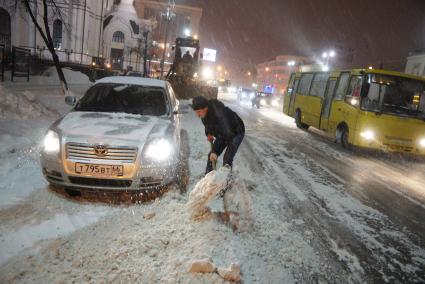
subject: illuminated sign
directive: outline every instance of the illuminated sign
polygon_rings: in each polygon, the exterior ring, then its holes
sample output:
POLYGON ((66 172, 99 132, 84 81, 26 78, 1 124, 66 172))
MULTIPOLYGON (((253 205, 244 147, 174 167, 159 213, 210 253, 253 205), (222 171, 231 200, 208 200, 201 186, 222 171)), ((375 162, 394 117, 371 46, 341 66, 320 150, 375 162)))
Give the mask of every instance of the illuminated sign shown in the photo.
POLYGON ((217 51, 213 49, 205 48, 204 47, 203 54, 203 60, 212 62, 216 62, 216 55, 217 51))

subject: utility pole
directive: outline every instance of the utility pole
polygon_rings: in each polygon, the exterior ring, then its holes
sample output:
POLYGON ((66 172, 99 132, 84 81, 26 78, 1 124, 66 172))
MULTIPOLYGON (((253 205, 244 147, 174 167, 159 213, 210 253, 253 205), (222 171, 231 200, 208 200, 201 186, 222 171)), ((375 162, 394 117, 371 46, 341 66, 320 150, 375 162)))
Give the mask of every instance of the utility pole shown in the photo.
POLYGON ((147 59, 148 39, 149 30, 145 30, 143 33, 144 40, 144 44, 143 63, 143 77, 148 77, 147 70, 147 59))
POLYGON ((86 14, 87 4, 87 0, 84 1, 83 20, 83 26, 82 37, 81 54, 80 59, 80 63, 81 65, 83 61, 84 45, 85 29, 86 14))
MULTIPOLYGON (((100 24, 99 31, 98 48, 97 56, 98 58, 100 57, 101 41, 103 29, 103 16, 104 4, 104 0, 102 0, 101 7, 100 24)), ((102 52, 102 58, 103 56, 103 50, 102 52)))
POLYGON ((174 17, 175 17, 175 15, 172 11, 171 5, 169 2, 166 13, 164 13, 162 14, 162 18, 165 22, 166 26, 165 27, 165 32, 164 45, 162 57, 160 65, 161 69, 161 78, 163 78, 164 71, 165 57, 167 47, 168 29, 169 25, 174 17))

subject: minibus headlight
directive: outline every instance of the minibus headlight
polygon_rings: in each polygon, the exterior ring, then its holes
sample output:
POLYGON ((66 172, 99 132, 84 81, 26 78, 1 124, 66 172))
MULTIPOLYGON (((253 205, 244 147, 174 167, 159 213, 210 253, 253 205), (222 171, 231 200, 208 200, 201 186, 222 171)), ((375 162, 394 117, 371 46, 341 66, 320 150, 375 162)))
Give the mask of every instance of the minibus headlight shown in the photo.
POLYGON ((423 148, 425 148, 425 138, 424 138, 419 141, 419 145, 423 148))
POLYGON ((362 137, 367 140, 371 140, 375 138, 375 135, 373 131, 367 130, 369 131, 365 131, 360 133, 361 137, 362 137))
POLYGON ((261 99, 260 102, 261 105, 266 105, 266 100, 265 99, 261 99))

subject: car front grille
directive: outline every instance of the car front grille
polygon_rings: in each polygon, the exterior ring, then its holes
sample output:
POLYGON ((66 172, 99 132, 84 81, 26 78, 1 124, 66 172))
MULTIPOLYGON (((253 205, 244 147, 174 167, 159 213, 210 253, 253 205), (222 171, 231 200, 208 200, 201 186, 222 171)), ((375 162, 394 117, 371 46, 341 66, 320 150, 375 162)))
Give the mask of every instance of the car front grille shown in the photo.
POLYGON ((129 180, 108 179, 87 178, 83 177, 69 177, 70 182, 74 184, 80 185, 91 186, 112 187, 116 187, 121 188, 130 187, 133 181, 129 180))
POLYGON ((137 148, 132 147, 112 146, 106 146, 107 152, 103 155, 97 155, 95 151, 96 145, 84 144, 68 143, 66 146, 67 159, 76 160, 87 160, 96 159, 113 161, 127 163, 134 163, 136 159, 137 155, 137 148))

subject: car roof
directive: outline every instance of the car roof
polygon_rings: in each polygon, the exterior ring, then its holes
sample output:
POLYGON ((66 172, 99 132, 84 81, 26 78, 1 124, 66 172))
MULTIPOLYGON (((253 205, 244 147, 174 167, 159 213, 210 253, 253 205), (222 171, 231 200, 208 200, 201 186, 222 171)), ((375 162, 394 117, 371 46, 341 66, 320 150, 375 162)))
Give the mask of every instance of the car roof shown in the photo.
POLYGON ((125 76, 112 76, 110 77, 106 77, 96 81, 94 85, 101 83, 109 83, 124 84, 135 85, 146 86, 159 87, 166 88, 166 82, 167 81, 148 78, 137 77, 125 76))

